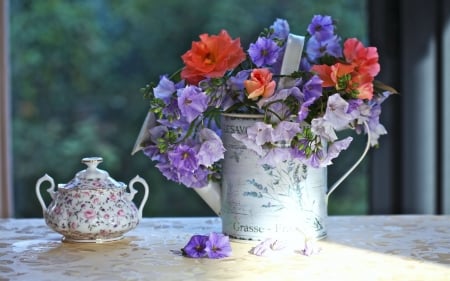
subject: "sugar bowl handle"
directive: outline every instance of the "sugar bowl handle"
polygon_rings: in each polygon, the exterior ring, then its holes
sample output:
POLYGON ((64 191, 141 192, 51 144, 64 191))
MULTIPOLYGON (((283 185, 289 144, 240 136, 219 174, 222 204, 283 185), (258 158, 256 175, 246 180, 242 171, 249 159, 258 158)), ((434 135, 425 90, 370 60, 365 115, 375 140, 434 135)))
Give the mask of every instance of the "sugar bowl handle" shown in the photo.
POLYGON ((39 201, 42 207, 44 213, 47 208, 47 207, 43 199, 40 191, 40 187, 42 183, 46 181, 50 182, 51 186, 47 189, 47 191, 50 195, 52 199, 54 199, 56 191, 54 190, 55 186, 54 179, 47 174, 46 174, 38 180, 35 187, 36 194, 39 201))
POLYGON ((130 202, 134 197, 134 196, 138 191, 132 186, 136 183, 140 183, 143 185, 144 189, 144 195, 138 209, 139 215, 139 219, 142 219, 143 213, 143 209, 146 202, 148 198, 149 189, 147 184, 145 180, 139 176, 138 175, 132 179, 129 183, 129 187, 130 191, 129 198, 130 202))

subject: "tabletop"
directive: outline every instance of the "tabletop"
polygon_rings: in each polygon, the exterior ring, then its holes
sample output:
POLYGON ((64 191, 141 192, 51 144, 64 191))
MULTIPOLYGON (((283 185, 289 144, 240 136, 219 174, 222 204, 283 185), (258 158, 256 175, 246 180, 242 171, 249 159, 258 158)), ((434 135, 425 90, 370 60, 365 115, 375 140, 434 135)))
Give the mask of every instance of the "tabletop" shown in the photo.
POLYGON ((216 217, 178 218, 144 218, 137 228, 125 234, 124 240, 105 243, 73 243, 63 242, 60 235, 47 227, 43 219, 0 219, 0 280, 201 280, 403 280, 450 280, 450 216, 422 215, 394 215, 390 216, 332 216, 328 218, 328 235, 325 239, 318 241, 320 252, 310 256, 305 256, 293 251, 286 251, 261 257, 248 253, 257 242, 231 240, 232 256, 222 259, 194 259, 181 256, 180 250, 193 234, 207 234, 211 232, 221 232, 221 219, 216 217))

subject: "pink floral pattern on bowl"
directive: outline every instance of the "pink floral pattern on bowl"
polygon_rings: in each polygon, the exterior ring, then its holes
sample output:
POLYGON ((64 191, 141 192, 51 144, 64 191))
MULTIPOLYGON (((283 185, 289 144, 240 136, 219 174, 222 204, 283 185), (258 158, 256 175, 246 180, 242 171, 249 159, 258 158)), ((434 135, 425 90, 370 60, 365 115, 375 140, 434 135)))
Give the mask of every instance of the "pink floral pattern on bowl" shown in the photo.
POLYGON ((46 175, 39 179, 36 185, 36 194, 42 206, 45 221, 50 228, 64 236, 64 241, 79 242, 104 242, 117 240, 123 238, 123 234, 135 228, 142 217, 142 211, 148 197, 148 187, 145 181, 137 175, 130 183, 130 192, 126 191, 127 186, 123 183, 114 180, 105 172, 95 167, 101 162, 101 158, 84 158, 82 162, 88 165, 87 169, 78 173, 75 178, 66 184, 58 184, 58 189, 54 190, 55 185, 53 180, 50 176, 46 175), (52 185, 48 190, 53 200, 47 208, 40 193, 40 185, 45 181, 49 181, 52 185), (138 210, 132 200, 137 191, 133 186, 137 181, 144 186, 145 193, 138 210))

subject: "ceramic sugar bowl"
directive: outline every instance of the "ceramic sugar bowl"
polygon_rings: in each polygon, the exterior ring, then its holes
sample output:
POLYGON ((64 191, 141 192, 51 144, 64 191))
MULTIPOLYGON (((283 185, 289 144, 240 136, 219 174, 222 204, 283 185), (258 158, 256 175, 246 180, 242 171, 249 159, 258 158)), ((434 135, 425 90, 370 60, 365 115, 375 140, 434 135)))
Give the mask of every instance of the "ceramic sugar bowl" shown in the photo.
POLYGON ((77 173, 73 179, 66 184, 59 184, 56 190, 53 178, 46 174, 36 182, 36 195, 43 209, 43 214, 47 225, 55 231, 63 235, 63 241, 74 242, 104 242, 118 240, 123 238, 123 234, 135 228, 142 218, 143 208, 148 198, 149 189, 145 180, 138 176, 132 179, 129 184, 129 192, 127 192, 127 185, 111 178, 107 172, 97 168, 98 164, 104 160, 100 157, 82 158, 82 163, 86 164, 87 168, 77 173), (132 200, 138 191, 132 187, 136 183, 142 183, 145 193, 138 209, 132 200), (52 185, 47 190, 51 197, 52 201, 47 207, 41 195, 40 186, 46 180, 52 185))

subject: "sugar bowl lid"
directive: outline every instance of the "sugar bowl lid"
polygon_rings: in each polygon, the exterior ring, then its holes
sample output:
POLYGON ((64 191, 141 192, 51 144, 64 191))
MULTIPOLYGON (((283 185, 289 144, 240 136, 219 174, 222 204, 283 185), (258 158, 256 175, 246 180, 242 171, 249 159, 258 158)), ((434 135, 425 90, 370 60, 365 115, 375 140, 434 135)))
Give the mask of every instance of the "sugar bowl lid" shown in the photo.
POLYGON ((65 189, 102 189, 123 188, 127 186, 123 183, 117 181, 110 177, 108 172, 97 168, 98 165, 103 161, 103 157, 87 157, 83 158, 81 162, 87 165, 87 168, 77 173, 73 179, 65 185, 58 187, 65 189))

